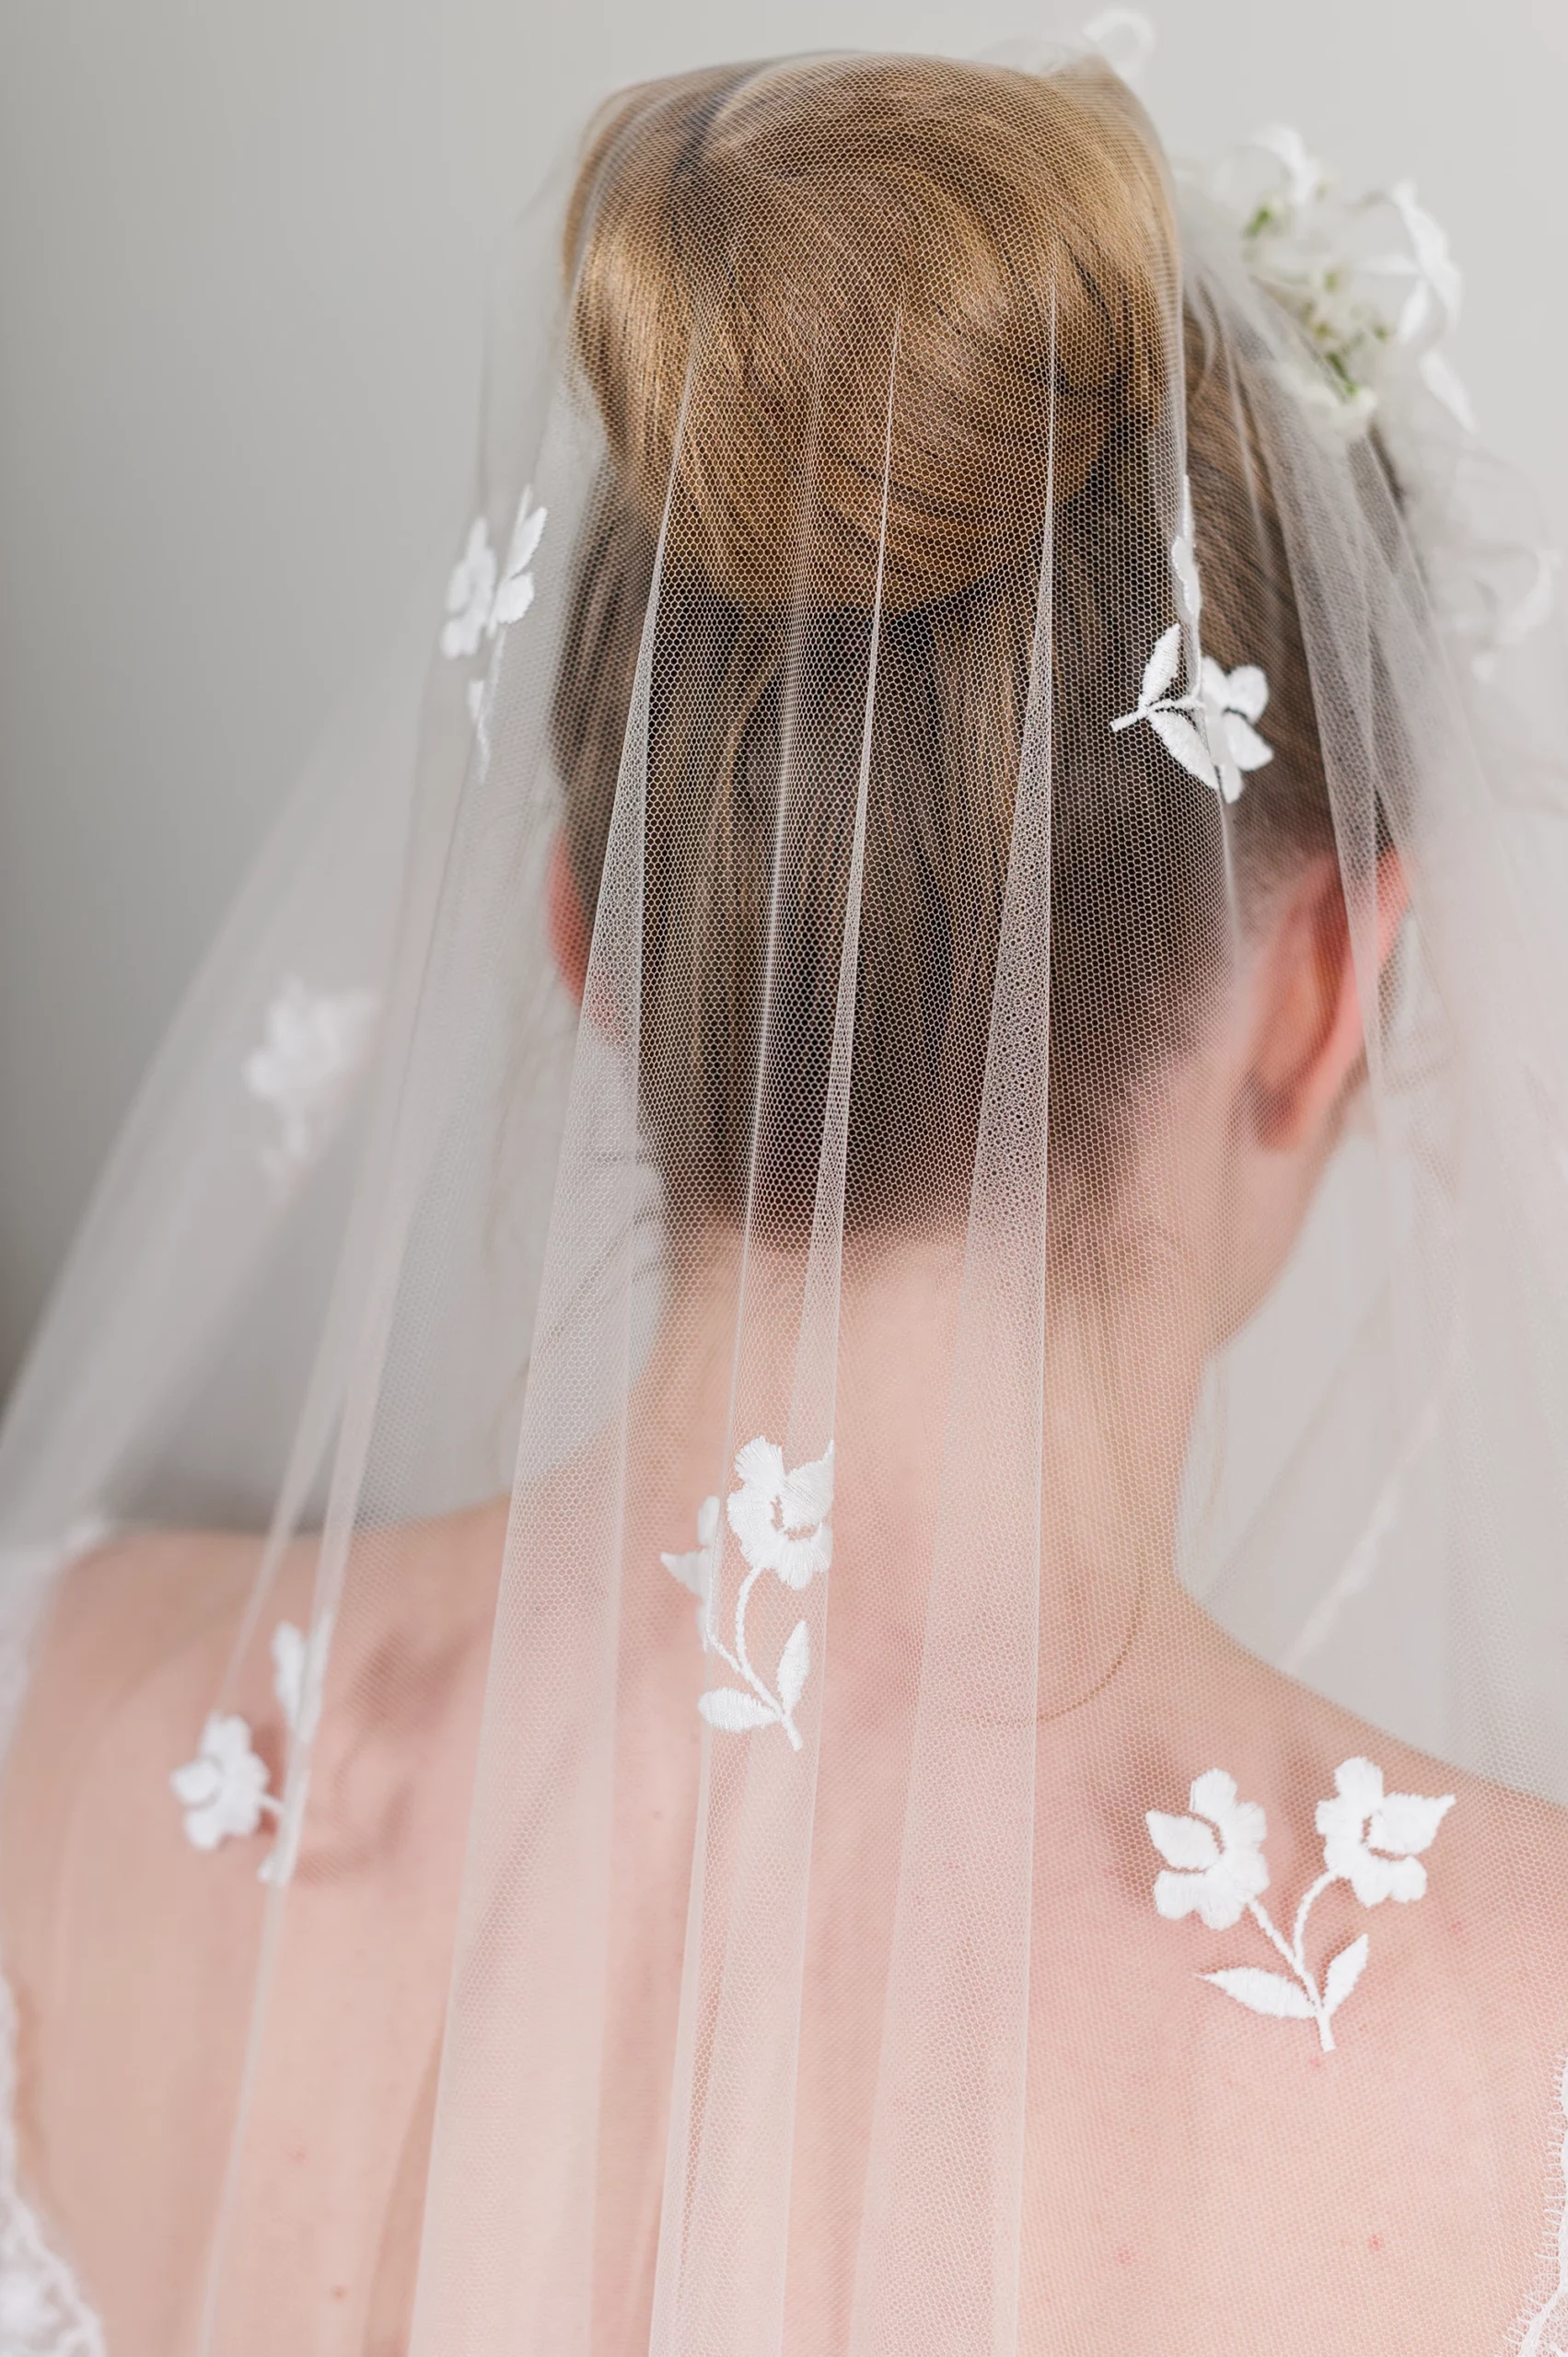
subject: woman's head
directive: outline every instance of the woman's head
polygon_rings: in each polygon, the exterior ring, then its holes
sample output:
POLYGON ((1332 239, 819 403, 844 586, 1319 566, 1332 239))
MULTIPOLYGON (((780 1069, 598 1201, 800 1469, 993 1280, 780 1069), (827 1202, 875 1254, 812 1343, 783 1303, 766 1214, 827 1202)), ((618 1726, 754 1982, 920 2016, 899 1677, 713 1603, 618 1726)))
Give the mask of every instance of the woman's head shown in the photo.
POLYGON ((893 58, 836 59, 694 75, 628 92, 600 118, 581 168, 566 231, 573 343, 605 430, 606 469, 581 544, 554 714, 566 888, 587 912, 595 905, 661 528, 665 543, 651 637, 640 1058, 645 1116, 678 1213, 738 1213, 756 1156, 755 1211, 784 1229, 810 1219, 840 964, 845 880, 876 646, 845 1215, 860 1227, 961 1215, 970 1181, 1032 668, 1049 662, 1051 850, 1050 1138, 1054 1176, 1071 1201, 1104 1201, 1122 1173, 1154 1082, 1197 1033, 1214 985, 1274 883, 1326 858, 1333 840, 1300 624, 1254 393, 1233 343, 1179 292, 1174 221, 1153 136, 1123 87, 1098 68, 1051 75, 893 58), (1230 816, 1143 725, 1115 730, 1174 611, 1171 566, 1183 422, 1211 657, 1266 672, 1271 760, 1230 816), (770 1052, 758 1120, 759 1036, 771 938, 770 1052))

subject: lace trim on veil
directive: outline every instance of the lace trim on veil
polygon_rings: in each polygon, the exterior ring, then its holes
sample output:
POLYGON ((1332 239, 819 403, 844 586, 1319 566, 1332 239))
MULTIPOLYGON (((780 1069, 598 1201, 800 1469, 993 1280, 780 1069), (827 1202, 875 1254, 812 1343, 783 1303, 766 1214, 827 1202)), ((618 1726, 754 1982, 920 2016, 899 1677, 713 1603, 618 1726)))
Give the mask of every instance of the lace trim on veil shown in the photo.
MULTIPOLYGON (((108 2357, 102 2327, 67 2263, 51 2245, 41 2218, 21 2189, 17 2129, 17 2008, 0 1959, 0 2357, 108 2357)), ((53 1547, 6 1552, 6 1583, 27 1599, 36 1599, 48 1582, 103 1542, 110 1527, 94 1517, 78 1523, 53 1547)), ((0 1634, 0 1756, 8 1747, 27 1684, 29 1646, 20 1626, 14 1625, 0 1634)))
POLYGON ((8 1982, 0 1972, 0 2351, 4 2357, 108 2357, 102 2328, 66 2263, 50 2245, 40 2218, 20 2189, 16 2120, 16 2005, 8 1982))

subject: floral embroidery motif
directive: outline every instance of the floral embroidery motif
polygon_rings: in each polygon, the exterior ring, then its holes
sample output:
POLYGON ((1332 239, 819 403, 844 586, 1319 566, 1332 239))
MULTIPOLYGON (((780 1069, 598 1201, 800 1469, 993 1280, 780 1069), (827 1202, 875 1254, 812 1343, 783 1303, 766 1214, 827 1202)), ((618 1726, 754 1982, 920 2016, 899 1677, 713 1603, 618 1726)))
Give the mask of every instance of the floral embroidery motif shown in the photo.
POLYGON ((1272 760, 1272 749, 1252 726, 1260 719, 1270 697, 1268 680, 1260 667, 1243 664, 1228 673, 1202 652, 1199 630, 1202 591, 1194 552, 1190 489, 1184 482, 1181 518, 1169 552, 1179 619, 1162 633, 1144 668, 1136 707, 1111 721, 1112 734, 1147 722, 1173 759, 1228 804, 1237 801, 1243 789, 1243 775, 1272 760), (1180 695, 1173 693, 1185 647, 1187 687, 1180 695))
POLYGON ((717 1730, 738 1733, 777 1724, 797 1751, 803 1742, 794 1719, 811 1668, 809 1633, 805 1619, 798 1620, 783 1647, 772 1689, 756 1672, 748 1651, 746 1618, 752 1593, 762 1573, 772 1571, 791 1591, 803 1591, 819 1573, 830 1569, 832 1550, 833 1445, 818 1459, 786 1471, 782 1448, 761 1435, 740 1450, 734 1463, 740 1485, 728 1495, 726 1513, 749 1568, 735 1605, 733 1650, 719 1636, 716 1613, 720 1539, 718 1498, 712 1495, 698 1509, 696 1550, 660 1556, 665 1567, 696 1596, 699 1638, 704 1652, 715 1654, 744 1683, 744 1689, 713 1686, 698 1701, 702 1715, 717 1730))
POLYGON ((1167 1868, 1156 1876, 1153 1898, 1160 1916, 1175 1922, 1195 1911, 1209 1930, 1226 1931, 1249 1912, 1290 1969, 1291 1978, 1253 1967, 1230 1968, 1200 1976, 1250 2010, 1272 2017, 1314 2020, 1323 2051, 1334 2050, 1331 2017, 1356 1985, 1368 1957, 1369 1935, 1364 1933, 1330 1959, 1319 1982, 1308 1968, 1304 1948, 1308 1917, 1317 1898, 1336 1882, 1347 1881, 1363 1906, 1420 1899, 1427 1889, 1426 1869, 1421 1862, 1455 1797, 1385 1793, 1382 1771, 1359 1756, 1342 1762, 1335 1771, 1336 1796, 1318 1804, 1315 1826, 1324 1840, 1324 1871, 1301 1899, 1288 1943, 1260 1902, 1270 1877, 1262 1852, 1267 1819, 1260 1805, 1238 1800, 1235 1778, 1216 1768, 1198 1777, 1191 1786, 1189 1817, 1146 1811, 1149 1836, 1167 1868))
MULTIPOLYGON (((270 1792, 270 1771, 253 1748, 250 1724, 240 1714, 213 1712, 203 1724, 195 1758, 171 1773, 170 1784, 184 1811, 184 1830, 193 1848, 213 1851, 226 1840, 254 1835, 264 1815, 279 1822, 278 1842, 259 1870, 261 1880, 286 1881, 297 1845, 298 1827, 286 1819, 285 1804, 270 1792)), ((324 1616, 308 1639, 291 1622, 279 1623, 272 1639, 274 1694, 291 1737, 308 1742, 319 1721, 331 1629, 331 1616, 324 1616)))
POLYGON ((1144 668, 1136 708, 1111 722, 1115 733, 1146 720, 1167 749, 1185 770, 1233 803, 1242 791, 1242 773, 1260 767, 1272 759, 1272 749, 1253 727, 1267 704, 1270 688, 1260 668, 1245 664, 1226 674, 1212 657, 1202 657, 1198 687, 1179 697, 1169 694, 1180 663, 1182 625, 1176 621, 1163 633, 1144 668), (1204 725, 1202 733, 1187 714, 1200 711, 1204 725), (1210 754, 1210 746, 1218 748, 1218 761, 1210 754))
POLYGON ((278 1141, 262 1151, 262 1167, 277 1186, 287 1189, 312 1166, 327 1144, 354 1080, 368 1054, 380 1008, 377 993, 362 987, 337 993, 313 991, 296 976, 285 978, 266 1011, 263 1042, 245 1061, 242 1078, 250 1094, 275 1109, 281 1129, 278 1141))
MULTIPOLYGON (((449 577, 446 600, 447 620, 440 633, 441 653, 453 661, 472 659, 483 640, 494 639, 499 631, 522 619, 533 602, 536 588, 531 568, 547 521, 548 509, 532 505, 532 484, 525 487, 515 519, 504 568, 499 568, 490 541, 488 521, 482 515, 471 525, 462 554, 449 577)), ((488 711, 487 681, 476 678, 469 683, 467 700, 470 717, 483 738, 488 711)))
POLYGON ((264 1811, 276 1816, 280 1805, 267 1793, 270 1778, 266 1764, 252 1751, 250 1724, 241 1715, 212 1713, 203 1724, 196 1757, 173 1772, 169 1782, 184 1810, 184 1829, 188 1840, 197 1850, 211 1851, 229 1837, 247 1837, 255 1832, 264 1811))

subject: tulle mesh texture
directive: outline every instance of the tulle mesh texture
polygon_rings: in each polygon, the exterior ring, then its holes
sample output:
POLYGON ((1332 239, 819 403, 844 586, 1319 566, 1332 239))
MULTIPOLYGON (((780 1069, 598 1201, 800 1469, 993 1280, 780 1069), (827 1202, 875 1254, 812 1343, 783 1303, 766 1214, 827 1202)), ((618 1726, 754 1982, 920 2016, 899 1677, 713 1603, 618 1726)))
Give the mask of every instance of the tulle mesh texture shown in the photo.
MULTIPOLYGON (((22 1644, 50 1591, 44 1545, 82 1513, 140 1527, 204 1508, 241 1536, 125 1544, 99 1563, 145 1632, 136 1677, 75 1744, 163 1780, 217 1707, 258 1727, 282 1817, 208 1859, 180 1846, 178 1807, 132 1840, 89 1775, 73 1818, 51 1970, 75 2060, 40 2045, 41 2174, 118 2350, 704 2357, 1164 2351, 1546 2348, 1563 1848, 1564 1066, 1559 939, 1531 913, 1562 852, 1551 754, 1522 778, 1434 614, 1444 477, 1323 415, 1317 358, 1196 198, 1177 201, 1147 123, 1112 75, 836 58, 699 75, 614 101, 528 223, 501 291, 479 517, 452 584, 408 815, 374 768, 333 839, 317 798, 225 958, 105 1204, 9 1430, 6 1610, 22 1644), (1289 1072, 1256 1052, 1283 911, 1301 904, 1307 1017, 1289 1072), (1292 1086, 1331 1023, 1326 975, 1349 944, 1354 1036, 1332 1104, 1295 1129, 1292 1086), (285 1736, 268 1697, 268 1639, 281 1618, 312 1630, 325 1683, 285 1736), (269 1453, 235 1411, 277 1320, 295 1442, 269 1453), (89 2123, 129 2035, 154 2128, 139 2158, 89 2123), (92 1970, 103 1943, 129 1943, 124 1988, 92 1970)), ((24 1716, 6 1800, 14 1818, 48 1786, 49 1738, 24 1716)))

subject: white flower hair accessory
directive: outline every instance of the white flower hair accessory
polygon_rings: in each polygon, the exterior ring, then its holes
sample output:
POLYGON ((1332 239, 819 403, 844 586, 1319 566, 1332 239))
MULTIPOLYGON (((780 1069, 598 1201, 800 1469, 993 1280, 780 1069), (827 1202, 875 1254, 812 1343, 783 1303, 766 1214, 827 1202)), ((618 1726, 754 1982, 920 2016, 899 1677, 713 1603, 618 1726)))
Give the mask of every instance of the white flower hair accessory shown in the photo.
POLYGON ((1363 1933, 1331 1958, 1319 1980, 1307 1967, 1305 1945, 1308 1916, 1318 1898, 1336 1882, 1348 1882, 1362 1905, 1374 1908, 1387 1898, 1409 1902, 1424 1897, 1428 1878, 1420 1855, 1429 1848, 1455 1797, 1385 1793, 1382 1771, 1372 1761, 1355 1756, 1335 1770, 1336 1797, 1318 1803, 1314 1821, 1324 1840, 1324 1871, 1304 1895, 1288 1942, 1260 1902, 1270 1877, 1262 1852, 1267 1819, 1260 1805, 1238 1800, 1235 1779, 1219 1769, 1202 1773, 1190 1787, 1190 1815, 1178 1817, 1153 1810, 1144 1813, 1150 1837, 1165 1865, 1153 1885, 1156 1911, 1170 1922, 1196 1913, 1210 1931, 1226 1931, 1249 1913, 1289 1968, 1290 1978, 1254 1967, 1229 1968, 1200 1976, 1249 2010, 1273 2018, 1313 2019, 1324 2051, 1334 2050, 1331 2018, 1356 1985, 1367 1960, 1370 1936, 1363 1933))
POLYGON ((1458 319, 1463 284, 1443 229, 1421 205, 1408 180, 1350 201, 1340 196, 1330 174, 1293 127, 1267 125, 1220 161, 1209 177, 1209 192, 1237 220, 1243 258, 1255 279, 1298 320, 1322 367, 1297 379, 1296 389, 1325 423, 1352 438, 1408 402, 1418 387, 1437 401, 1468 435, 1475 431, 1468 396, 1441 346, 1458 319))
POLYGON ((739 1484, 727 1498, 726 1515, 749 1568, 737 1596, 731 1646, 719 1636, 716 1614, 720 1539, 718 1498, 712 1495, 698 1509, 696 1550, 661 1554, 665 1568, 696 1596, 699 1638, 704 1652, 714 1654, 743 1681, 743 1687, 711 1687, 699 1698, 699 1711, 714 1728, 735 1734, 778 1724, 796 1751, 803 1742, 794 1718, 810 1671, 809 1629, 804 1618, 796 1622, 783 1648, 772 1688, 755 1670, 748 1647, 747 1610, 759 1578, 770 1571, 790 1590, 802 1591, 830 1566, 832 1550, 833 1444, 821 1457, 788 1470, 779 1446, 760 1435, 739 1450, 734 1464, 739 1484))

